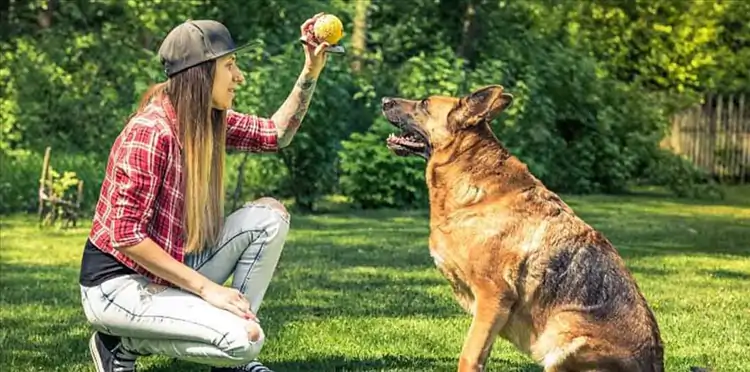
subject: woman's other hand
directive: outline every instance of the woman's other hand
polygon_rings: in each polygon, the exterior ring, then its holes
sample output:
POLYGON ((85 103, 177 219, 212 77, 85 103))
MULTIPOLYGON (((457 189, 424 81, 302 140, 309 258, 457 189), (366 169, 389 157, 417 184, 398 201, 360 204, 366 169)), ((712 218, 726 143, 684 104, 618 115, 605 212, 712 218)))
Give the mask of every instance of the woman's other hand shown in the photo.
POLYGON ((257 318, 249 308, 249 303, 242 294, 236 289, 224 286, 211 282, 201 292, 201 297, 215 307, 229 311, 245 319, 251 320, 258 322, 257 318))

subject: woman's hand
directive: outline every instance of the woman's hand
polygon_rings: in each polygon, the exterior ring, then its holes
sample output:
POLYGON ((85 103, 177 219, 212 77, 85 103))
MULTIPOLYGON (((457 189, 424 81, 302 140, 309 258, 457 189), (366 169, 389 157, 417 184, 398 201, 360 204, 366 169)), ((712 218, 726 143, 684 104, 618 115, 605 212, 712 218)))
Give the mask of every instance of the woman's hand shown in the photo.
POLYGON ((301 33, 301 38, 308 42, 302 44, 305 51, 305 70, 309 72, 315 76, 319 75, 325 65, 327 58, 326 48, 330 46, 330 44, 324 41, 316 46, 316 42, 313 30, 314 25, 316 20, 325 13, 321 12, 306 20, 302 25, 300 29, 301 33))
POLYGON ((252 320, 256 322, 259 322, 256 316, 249 310, 249 303, 237 289, 227 287, 211 282, 201 291, 200 295, 203 299, 215 307, 227 310, 245 319, 252 320))

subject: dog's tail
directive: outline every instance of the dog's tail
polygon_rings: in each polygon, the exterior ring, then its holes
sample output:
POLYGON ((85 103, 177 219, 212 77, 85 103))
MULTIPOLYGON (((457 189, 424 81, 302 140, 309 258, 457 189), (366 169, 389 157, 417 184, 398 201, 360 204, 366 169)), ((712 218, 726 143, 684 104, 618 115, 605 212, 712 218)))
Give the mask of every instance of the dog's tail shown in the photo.
POLYGON ((690 372, 713 372, 712 370, 707 368, 701 367, 691 366, 690 368, 690 372))

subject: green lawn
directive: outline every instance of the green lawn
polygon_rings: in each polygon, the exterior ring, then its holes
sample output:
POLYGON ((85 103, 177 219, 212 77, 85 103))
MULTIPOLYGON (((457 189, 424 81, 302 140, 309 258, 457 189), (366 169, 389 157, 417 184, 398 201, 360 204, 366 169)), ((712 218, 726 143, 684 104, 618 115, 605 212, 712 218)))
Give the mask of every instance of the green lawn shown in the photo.
MULTIPOLYGON (((382 211, 376 212, 343 212, 314 216, 294 216, 292 232, 275 279, 259 314, 269 337, 261 359, 279 371, 453 371, 469 319, 452 300, 448 286, 434 268, 426 247, 428 230, 425 213, 382 211)), ((750 205, 749 188, 734 193, 732 199, 713 204, 636 196, 621 197, 597 196, 565 198, 581 216, 605 233, 618 246, 656 312, 666 345, 667 371, 687 371, 690 365, 712 366, 717 371, 750 371, 750 205)), ((0 273, 2 277, 0 355, 1 371, 92 371, 86 344, 90 331, 82 316, 76 282, 80 253, 89 225, 65 231, 37 228, 31 216, 2 217, 0 237, 0 273)), ((503 341, 496 343, 489 371, 542 371, 503 341)), ((209 371, 206 367, 151 356, 140 361, 141 371, 209 371)))

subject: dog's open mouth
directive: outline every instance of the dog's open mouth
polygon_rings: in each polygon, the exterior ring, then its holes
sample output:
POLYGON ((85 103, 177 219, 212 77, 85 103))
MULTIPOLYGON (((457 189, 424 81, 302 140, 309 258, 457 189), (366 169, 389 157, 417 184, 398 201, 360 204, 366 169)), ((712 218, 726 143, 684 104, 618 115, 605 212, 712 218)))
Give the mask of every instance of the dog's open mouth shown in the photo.
POLYGON ((413 129, 408 126, 403 126, 399 125, 403 131, 399 134, 390 134, 386 140, 387 146, 390 149, 396 154, 402 156, 412 154, 416 154, 426 156, 429 152, 429 148, 428 143, 424 135, 420 131, 413 129))

